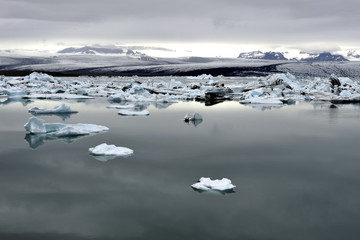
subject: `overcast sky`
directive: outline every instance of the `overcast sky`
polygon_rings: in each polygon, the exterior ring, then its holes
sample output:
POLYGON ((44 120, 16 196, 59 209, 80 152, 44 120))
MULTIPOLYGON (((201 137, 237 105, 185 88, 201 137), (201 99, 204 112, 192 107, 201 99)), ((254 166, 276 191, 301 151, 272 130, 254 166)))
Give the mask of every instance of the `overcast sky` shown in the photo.
POLYGON ((0 0, 0 48, 26 48, 34 46, 41 46, 45 47, 54 46, 59 48, 76 44, 114 44, 145 45, 192 49, 201 47, 215 50, 213 46, 231 46, 236 54, 243 48, 260 48, 265 49, 290 48, 296 48, 314 51, 318 49, 331 50, 340 50, 340 48, 359 48, 360 30, 360 0, 232 0, 183 0, 179 1, 163 0, 47 0, 0 0))

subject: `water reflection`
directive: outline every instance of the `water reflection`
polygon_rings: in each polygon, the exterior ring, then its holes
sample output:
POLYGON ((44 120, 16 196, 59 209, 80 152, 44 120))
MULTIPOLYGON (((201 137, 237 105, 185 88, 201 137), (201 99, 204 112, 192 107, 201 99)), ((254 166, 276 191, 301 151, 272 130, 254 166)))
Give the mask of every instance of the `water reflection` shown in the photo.
POLYGON ((34 101, 31 101, 33 100, 18 98, 6 98, 6 100, 2 101, 0 101, 0 105, 8 105, 14 103, 20 103, 23 105, 21 106, 26 106, 34 101))
POLYGON ((234 193, 235 193, 234 189, 222 190, 217 190, 211 189, 207 190, 203 190, 192 187, 191 187, 195 192, 202 193, 216 194, 223 195, 234 193))
POLYGON ((28 117, 27 108, 0 108, 0 118, 3 125, 15 125, 10 130, 4 128, 0 134, 0 239, 12 240, 23 239, 74 239, 78 240, 157 239, 206 239, 211 240, 224 239, 279 239, 336 240, 340 239, 357 240, 360 235, 358 224, 360 220, 360 170, 358 148, 360 108, 352 105, 340 106, 336 109, 325 108, 315 109, 310 103, 302 103, 277 111, 257 111, 234 102, 227 102, 211 107, 198 103, 181 103, 176 107, 165 110, 150 109, 154 114, 149 118, 118 119, 112 112, 105 109, 107 102, 83 105, 74 120, 81 122, 91 121, 111 128, 109 132, 79 141, 69 138, 48 138, 38 135, 27 135, 29 145, 38 146, 52 140, 63 140, 74 144, 49 144, 33 152, 23 144, 23 127, 24 117, 28 117), (106 141, 119 145, 125 144, 137 152, 131 158, 111 161, 104 164, 93 159, 87 151, 89 147, 106 141), (224 196, 220 193, 198 193, 189 186, 201 176, 226 177, 237 183, 237 193, 224 196), (206 120, 197 128, 188 128, 179 117, 187 110, 200 112, 206 120), (330 117, 338 119, 335 123, 329 124, 330 117), (17 146, 12 150, 7 146, 17 146), (103 109, 100 115, 98 109, 103 109))
POLYGON ((39 147, 40 146, 44 145, 47 141, 51 141, 60 140, 67 144, 71 144, 80 139, 83 138, 94 135, 98 135, 96 133, 85 135, 66 136, 56 137, 58 136, 53 136, 46 134, 35 134, 27 133, 24 138, 28 143, 30 148, 35 149, 39 147))

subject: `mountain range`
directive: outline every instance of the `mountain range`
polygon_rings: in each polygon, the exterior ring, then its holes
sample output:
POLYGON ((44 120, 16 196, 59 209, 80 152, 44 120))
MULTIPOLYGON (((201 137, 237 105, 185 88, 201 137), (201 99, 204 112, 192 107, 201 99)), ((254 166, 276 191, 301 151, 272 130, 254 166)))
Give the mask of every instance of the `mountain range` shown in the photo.
MULTIPOLYGON (((288 60, 303 61, 309 62, 328 61, 350 61, 343 56, 337 54, 333 54, 329 52, 325 52, 317 54, 311 53, 306 53, 302 52, 302 54, 307 54, 308 56, 309 57, 299 59, 295 58, 289 59, 284 56, 285 53, 279 52, 269 52, 255 51, 251 52, 240 53, 238 57, 238 58, 245 59, 251 59, 272 60, 284 60, 284 61, 288 60)), ((352 57, 359 57, 360 59, 360 55, 357 55, 352 57)))

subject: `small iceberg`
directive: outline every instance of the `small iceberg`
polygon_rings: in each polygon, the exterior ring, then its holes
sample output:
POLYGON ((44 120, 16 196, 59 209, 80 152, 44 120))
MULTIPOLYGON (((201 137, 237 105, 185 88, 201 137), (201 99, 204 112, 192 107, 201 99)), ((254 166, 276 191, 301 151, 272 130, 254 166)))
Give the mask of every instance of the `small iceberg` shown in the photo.
POLYGON ((193 189, 199 192, 212 191, 216 191, 222 193, 229 193, 234 192, 234 189, 236 186, 232 184, 231 180, 224 178, 220 180, 216 179, 217 180, 212 180, 209 178, 201 177, 198 182, 190 186, 193 188, 193 189))
POLYGON ((100 161, 104 161, 104 162, 115 158, 120 156, 121 157, 125 157, 129 156, 133 154, 133 150, 125 147, 118 147, 114 145, 109 145, 105 143, 103 143, 93 148, 89 148, 89 152, 91 156, 92 154, 96 159, 100 161))
POLYGON ((44 120, 35 117, 31 117, 27 123, 24 126, 25 129, 32 134, 45 134, 58 137, 73 136, 87 135, 101 132, 110 130, 107 127, 93 124, 86 124, 82 123, 74 124, 52 123, 44 123, 44 120))
POLYGON ((118 113, 119 115, 126 116, 148 116, 150 114, 148 110, 138 111, 121 110, 120 110, 118 113))
POLYGON ((196 126, 200 124, 201 122, 202 124, 203 119, 201 115, 195 112, 192 117, 189 114, 189 113, 186 114, 184 118, 184 121, 188 123, 191 122, 192 122, 194 126, 196 126))
POLYGON ((78 113, 78 111, 71 110, 71 108, 67 105, 64 103, 63 103, 59 106, 58 106, 53 107, 55 108, 49 109, 34 107, 28 110, 30 113, 35 114, 65 114, 78 113))

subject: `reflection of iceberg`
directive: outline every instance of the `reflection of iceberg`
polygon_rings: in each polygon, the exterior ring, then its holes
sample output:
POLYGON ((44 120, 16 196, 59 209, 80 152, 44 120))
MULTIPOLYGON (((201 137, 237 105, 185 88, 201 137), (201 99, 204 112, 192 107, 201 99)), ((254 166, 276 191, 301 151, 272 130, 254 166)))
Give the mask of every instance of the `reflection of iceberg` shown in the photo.
POLYGON ((30 147, 34 149, 35 149, 42 145, 47 141, 56 140, 61 140, 64 142, 69 144, 74 142, 86 136, 95 135, 93 134, 86 135, 61 137, 53 136, 45 134, 26 134, 25 138, 24 139, 28 142, 30 147))
POLYGON ((138 111, 131 111, 125 110, 121 110, 117 113, 120 115, 125 116, 148 116, 150 114, 148 110, 138 111))
POLYGON ((0 101, 0 105, 7 105, 13 103, 19 102, 24 106, 28 105, 30 103, 34 101, 26 99, 18 98, 8 98, 4 101, 0 101))
POLYGON ((90 155, 94 156, 97 160, 105 162, 109 160, 113 159, 117 157, 127 157, 133 154, 133 150, 125 147, 118 147, 114 145, 108 145, 104 143, 93 148, 89 148, 90 155))
POLYGON ((234 189, 236 186, 231 183, 231 180, 224 178, 220 180, 216 179, 217 180, 212 180, 209 178, 207 178, 201 177, 198 182, 190 186, 196 191, 199 192, 205 192, 209 191, 222 193, 222 194, 235 192, 234 191, 234 189))
POLYGON ((155 108, 160 109, 165 109, 169 107, 170 106, 176 102, 153 102, 152 104, 155 108))
POLYGON ((133 104, 111 104, 113 105, 108 105, 107 108, 111 108, 122 109, 126 109, 133 108, 136 106, 133 104))

